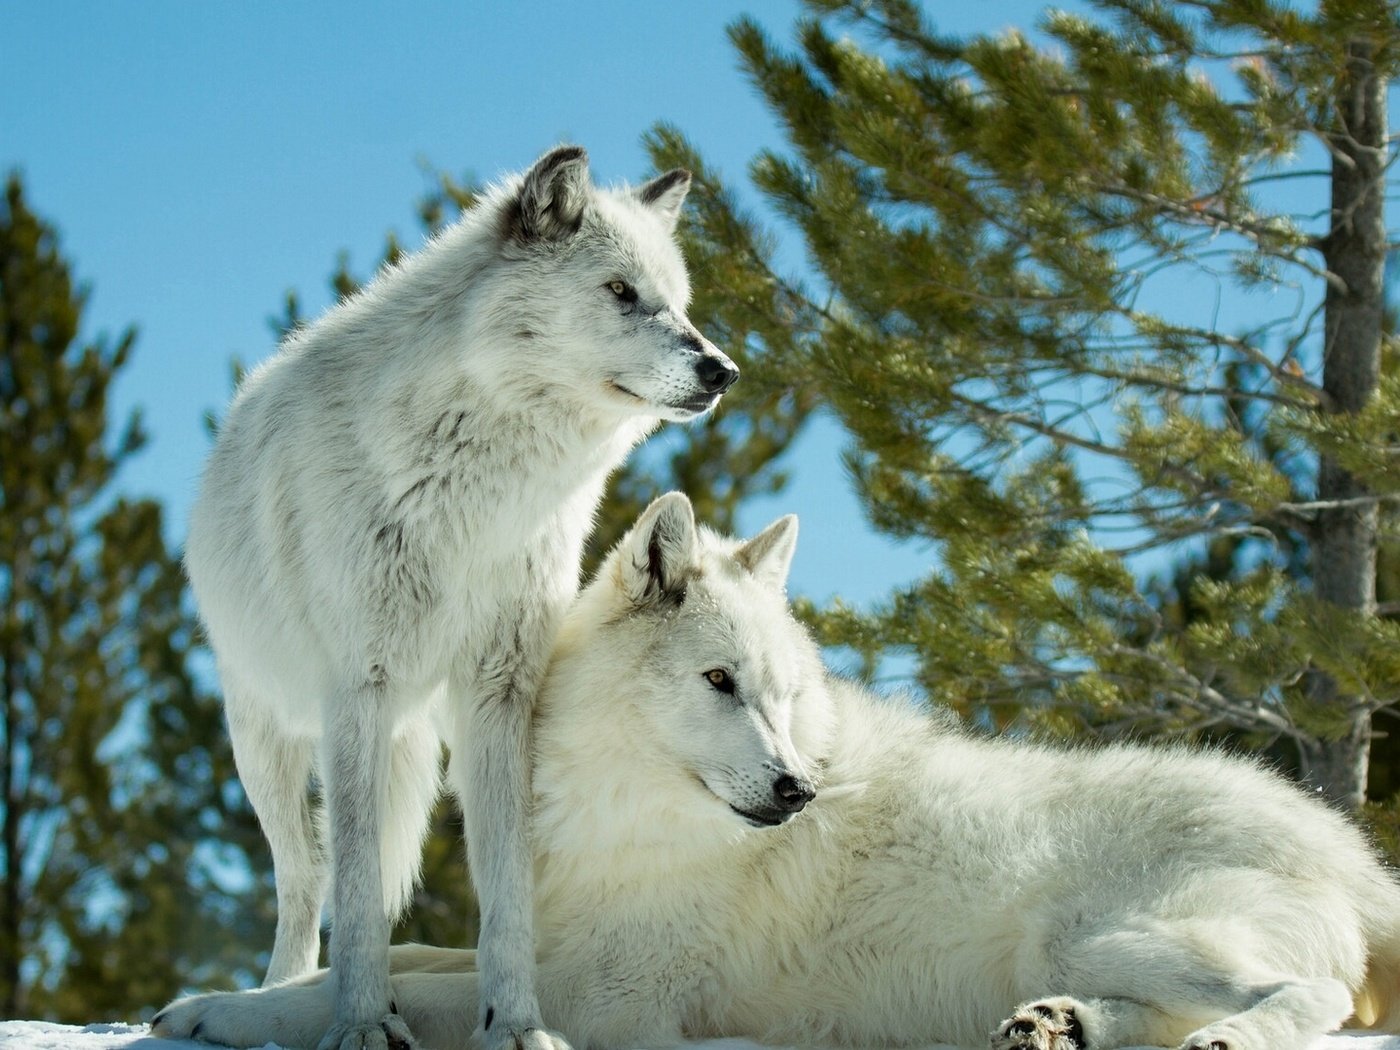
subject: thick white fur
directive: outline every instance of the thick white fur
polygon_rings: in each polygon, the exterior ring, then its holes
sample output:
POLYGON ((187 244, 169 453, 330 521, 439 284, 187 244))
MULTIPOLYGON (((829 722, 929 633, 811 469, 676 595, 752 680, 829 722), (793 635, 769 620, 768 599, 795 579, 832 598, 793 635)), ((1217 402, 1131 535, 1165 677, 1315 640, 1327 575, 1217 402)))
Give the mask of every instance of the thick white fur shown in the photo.
MULTIPOLYGON (((824 675, 815 646, 789 612, 782 592, 796 521, 784 518, 744 547, 692 527, 688 502, 674 494, 655 503, 567 614, 540 702, 535 743, 535 851, 540 994, 545 1018, 588 1048, 653 1047, 726 1035, 796 1046, 914 1046, 932 1043, 1038 1050, 1149 1045, 1212 1050, 1301 1050, 1362 1005, 1369 1011, 1393 998, 1400 959, 1400 892, 1349 821, 1257 765, 1215 753, 1127 746, 1079 750, 979 737, 904 701, 882 700, 824 675), (733 811, 760 804, 767 778, 782 767, 815 779, 817 799, 779 827, 757 829, 733 811), (705 674, 718 667, 733 676, 733 696, 712 689, 705 674)), ((309 1043, 329 1010, 329 994, 316 976, 276 989, 198 997, 172 1007, 163 1030, 249 1046, 309 1043)), ((397 1006, 428 1046, 467 1046, 478 985, 474 953, 407 945, 393 951, 397 1006)))
POLYGON ((491 1045, 547 1046, 535 994, 528 835, 529 715, 562 611, 576 592, 580 553, 608 473, 660 419, 693 419, 719 399, 700 366, 733 378, 733 367, 685 318, 689 282, 672 233, 690 175, 673 171, 636 190, 593 188, 582 149, 562 147, 492 191, 456 225, 298 334, 244 382, 224 422, 194 509, 186 552, 189 574, 218 662, 239 772, 273 849, 280 916, 266 985, 309 973, 317 964, 320 916, 329 885, 332 909, 330 964, 335 1004, 316 1040, 330 1050, 403 1043, 410 1037, 392 1014, 387 955, 390 919, 408 898, 419 871, 421 839, 439 784, 441 740, 452 748, 451 780, 464 805, 472 871, 482 908, 482 1015, 491 1045), (314 772, 324 790, 328 842, 307 788, 314 772))

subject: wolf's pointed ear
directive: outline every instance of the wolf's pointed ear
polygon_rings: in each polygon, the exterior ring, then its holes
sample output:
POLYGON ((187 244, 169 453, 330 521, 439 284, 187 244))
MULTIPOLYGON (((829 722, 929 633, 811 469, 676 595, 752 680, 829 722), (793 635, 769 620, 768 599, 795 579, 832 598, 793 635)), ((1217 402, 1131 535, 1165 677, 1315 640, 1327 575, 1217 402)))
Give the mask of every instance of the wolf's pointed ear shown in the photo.
POLYGON ((622 542, 619 563, 620 583, 625 594, 636 606, 662 600, 682 601, 689 577, 696 563, 697 534, 692 505, 684 493, 672 492, 659 497, 651 503, 622 542))
POLYGON ((524 176, 519 193, 512 207, 507 210, 506 223, 508 235, 520 241, 546 240, 555 241, 564 239, 577 231, 581 223, 587 200, 589 177, 587 152, 580 146, 561 146, 543 155, 524 176))
POLYGON ((682 205, 690 189, 692 176, 688 170, 677 168, 660 175, 641 186, 636 191, 638 198, 649 207, 658 212, 669 228, 674 229, 678 221, 682 205))
POLYGON ((743 544, 735 553, 735 559, 762 582, 780 590, 784 589, 794 553, 798 530, 797 515, 789 514, 774 522, 757 535, 743 544))

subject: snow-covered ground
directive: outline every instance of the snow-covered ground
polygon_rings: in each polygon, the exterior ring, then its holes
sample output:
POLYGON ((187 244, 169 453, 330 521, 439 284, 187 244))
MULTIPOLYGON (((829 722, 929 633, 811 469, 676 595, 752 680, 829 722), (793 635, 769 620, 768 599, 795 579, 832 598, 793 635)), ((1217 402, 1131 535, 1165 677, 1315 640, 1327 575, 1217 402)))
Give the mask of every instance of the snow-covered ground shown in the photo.
MULTIPOLYGON (((147 1026, 117 1023, 90 1025, 82 1028, 31 1021, 0 1021, 0 1046, 7 1050, 209 1050, 209 1044, 187 1040, 170 1040, 150 1037, 147 1026)), ((1324 1038, 1315 1045, 1314 1050, 1400 1050, 1400 1036, 1337 1035, 1324 1038)), ((691 1050, 754 1050, 755 1045, 738 1039, 693 1044, 691 1050)), ((267 1044, 266 1050, 278 1050, 275 1044, 267 1044)))
POLYGON ((119 1023, 90 1025, 82 1028, 36 1021, 0 1021, 0 1047, 10 1050, 120 1050, 209 1050, 208 1045, 186 1040, 168 1040, 150 1037, 148 1026, 119 1023))

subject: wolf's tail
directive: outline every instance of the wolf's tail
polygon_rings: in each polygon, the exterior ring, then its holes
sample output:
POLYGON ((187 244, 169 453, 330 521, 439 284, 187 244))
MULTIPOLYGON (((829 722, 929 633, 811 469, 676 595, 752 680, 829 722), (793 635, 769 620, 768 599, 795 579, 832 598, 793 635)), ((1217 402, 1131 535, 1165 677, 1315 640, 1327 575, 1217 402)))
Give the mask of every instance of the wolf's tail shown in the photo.
POLYGON ((1378 922, 1371 932, 1366 974, 1362 986, 1354 996, 1354 1013, 1346 1027, 1363 1027, 1391 1033, 1400 1033, 1400 907, 1388 915, 1389 921, 1378 922))

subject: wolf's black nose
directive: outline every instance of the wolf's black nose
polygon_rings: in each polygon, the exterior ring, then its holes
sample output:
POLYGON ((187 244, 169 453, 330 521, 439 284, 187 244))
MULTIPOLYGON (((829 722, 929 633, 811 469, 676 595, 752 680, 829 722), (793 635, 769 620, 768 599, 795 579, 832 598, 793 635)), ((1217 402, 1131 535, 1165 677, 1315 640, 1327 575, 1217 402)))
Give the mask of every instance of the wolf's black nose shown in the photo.
POLYGON ((696 364, 697 375, 706 393, 715 394, 721 393, 734 383, 739 378, 739 371, 732 363, 725 359, 707 354, 704 354, 696 364))
POLYGON ((789 774, 784 774, 775 781, 773 791, 778 808, 794 813, 803 809, 815 796, 815 789, 809 781, 797 778, 789 774))

